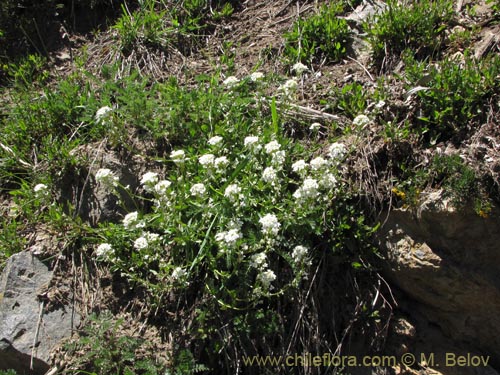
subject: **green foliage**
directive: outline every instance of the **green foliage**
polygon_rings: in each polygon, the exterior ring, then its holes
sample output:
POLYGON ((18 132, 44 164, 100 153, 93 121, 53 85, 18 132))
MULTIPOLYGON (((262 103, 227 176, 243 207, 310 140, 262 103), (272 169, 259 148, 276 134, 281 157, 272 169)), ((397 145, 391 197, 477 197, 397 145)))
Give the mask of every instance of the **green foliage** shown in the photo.
POLYGON ((431 176, 433 184, 444 189, 445 196, 450 198, 452 203, 457 207, 463 207, 468 203, 472 202, 479 198, 479 182, 473 169, 466 165, 459 155, 440 155, 434 158, 431 167, 431 176))
POLYGON ((492 8, 494 12, 494 16, 498 18, 500 15, 500 1, 498 0, 487 0, 486 2, 488 5, 489 3, 492 8))
POLYGON ((36 82, 43 83, 48 77, 48 72, 44 70, 46 61, 45 58, 38 55, 30 55, 24 59, 23 57, 19 63, 9 63, 2 66, 3 73, 10 79, 13 84, 27 87, 36 82))
POLYGON ((130 14, 127 7, 122 4, 122 15, 117 21, 114 27, 119 33, 121 46, 120 49, 125 55, 129 55, 137 46, 144 45, 155 48, 164 48, 169 41, 171 32, 166 23, 166 10, 157 11, 155 7, 156 1, 152 0, 147 0, 140 3, 139 9, 130 14))
POLYGON ((408 49, 421 59, 430 56, 436 56, 441 49, 444 36, 444 31, 453 16, 453 8, 454 2, 449 0, 443 1, 426 0, 420 1, 406 1, 388 0, 387 8, 384 12, 365 22, 364 26, 368 33, 369 40, 372 47, 375 60, 381 63, 384 58, 389 59, 394 56, 398 57, 404 51, 408 49))
MULTIPOLYGON (((131 336, 121 330, 123 319, 116 319, 109 313, 103 313, 99 315, 94 314, 90 315, 87 322, 78 340, 66 345, 66 349, 71 353, 78 353, 73 364, 78 370, 71 370, 65 373, 72 374, 88 374, 90 373, 102 375, 156 375, 163 374, 164 370, 163 366, 156 363, 154 359, 142 357, 139 350, 146 344, 146 340, 137 336, 131 336)), ((155 356, 151 353, 148 353, 151 357, 155 356)))
POLYGON ((188 349, 184 349, 180 350, 175 359, 173 368, 175 368, 174 372, 167 370, 166 375, 191 375, 211 370, 203 364, 198 364, 192 353, 188 349))
POLYGON ((0 370, 0 375, 15 375, 17 374, 15 370, 10 369, 8 370, 0 370))
POLYGON ((339 110, 352 119, 358 115, 364 113, 367 106, 368 98, 368 93, 362 84, 355 82, 346 84, 340 88, 335 88, 332 97, 336 110, 339 110))
MULTIPOLYGON (((137 190, 128 190, 138 203, 138 211, 127 214, 121 224, 101 223, 103 243, 96 244, 98 259, 107 263, 112 270, 148 292, 150 307, 161 309, 165 296, 185 296, 190 301, 186 308, 197 309, 196 320, 189 330, 190 337, 212 362, 207 364, 212 367, 222 366, 212 354, 223 352, 238 359, 239 352, 254 351, 254 345, 263 345, 262 336, 284 331, 283 322, 272 313, 283 314, 280 308, 302 293, 301 288, 307 280, 312 265, 318 265, 321 259, 334 256, 344 260, 358 258, 361 254, 351 255, 351 244, 360 244, 370 254, 368 240, 372 229, 357 211, 356 200, 341 181, 338 168, 348 151, 343 144, 333 143, 327 153, 321 156, 317 145, 305 150, 299 142, 287 137, 276 98, 265 97, 266 82, 246 78, 221 86, 219 76, 202 76, 195 87, 180 87, 174 80, 151 87, 154 97, 145 89, 138 95, 150 98, 151 111, 141 103, 135 113, 144 115, 138 123, 150 134, 157 133, 170 141, 167 155, 157 158, 161 171, 137 176, 143 186, 137 190)), ((118 113, 129 120, 134 106, 143 100, 120 99, 118 113)), ((116 183, 107 186, 111 190, 126 188, 116 183)))
POLYGON ((426 134, 427 139, 435 142, 436 140, 461 139, 469 133, 471 127, 479 123, 486 118, 485 104, 490 103, 495 107, 494 99, 498 97, 500 93, 499 88, 500 58, 496 56, 477 61, 466 53, 462 62, 451 59, 446 59, 439 64, 434 64, 428 67, 423 63, 418 63, 411 59, 407 59, 407 75, 414 86, 425 77, 429 77, 428 88, 418 92, 418 123, 422 132, 426 134))
POLYGON ((346 48, 349 35, 349 29, 346 20, 338 17, 344 10, 341 2, 333 2, 330 4, 322 7, 319 13, 308 18, 298 20, 293 26, 293 30, 285 34, 285 48, 284 53, 292 62, 301 62, 307 64, 318 63, 324 60, 331 62, 338 62, 346 53, 346 48))

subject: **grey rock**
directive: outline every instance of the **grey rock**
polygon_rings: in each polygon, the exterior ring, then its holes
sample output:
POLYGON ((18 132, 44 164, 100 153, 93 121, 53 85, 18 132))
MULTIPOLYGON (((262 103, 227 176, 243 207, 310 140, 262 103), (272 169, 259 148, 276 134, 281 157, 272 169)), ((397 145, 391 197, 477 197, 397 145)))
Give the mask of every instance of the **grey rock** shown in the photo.
POLYGON ((47 266, 29 251, 25 251, 14 255, 9 259, 0 279, 0 370, 14 369, 20 374, 43 374, 50 368, 48 363, 51 350, 72 333, 73 325, 78 323, 80 317, 67 306, 60 306, 48 310, 39 296, 51 281, 53 273, 47 266))
POLYGON ((379 236, 380 246, 387 261, 386 275, 390 280, 415 301, 420 314, 424 315, 429 321, 439 326, 444 334, 474 352, 491 356, 491 363, 495 366, 500 366, 500 219, 500 211, 496 206, 490 213, 489 218, 482 218, 471 209, 461 210, 454 209, 439 191, 427 195, 417 213, 401 209, 393 210, 379 236))

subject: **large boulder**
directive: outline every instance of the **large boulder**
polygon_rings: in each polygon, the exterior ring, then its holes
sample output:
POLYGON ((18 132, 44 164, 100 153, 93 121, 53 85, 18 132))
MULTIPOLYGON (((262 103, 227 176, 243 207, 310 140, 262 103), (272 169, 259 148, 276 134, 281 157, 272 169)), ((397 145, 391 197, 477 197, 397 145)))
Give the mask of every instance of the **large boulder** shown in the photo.
POLYGON ((386 276, 417 303, 413 305, 431 322, 439 326, 444 334, 476 353, 491 356, 491 362, 496 368, 500 367, 500 231, 499 209, 495 207, 487 218, 479 216, 471 209, 456 210, 443 197, 440 192, 429 193, 417 213, 402 209, 392 210, 380 234, 380 246, 387 260, 386 276))
POLYGON ((24 251, 14 255, 8 260, 0 278, 0 370, 15 369, 19 375, 24 374, 43 374, 50 368, 48 363, 50 352, 65 338, 70 336, 74 327, 79 321, 79 317, 71 307, 58 305, 57 307, 47 305, 44 300, 43 293, 52 280, 53 273, 45 263, 40 260, 30 251, 24 251))

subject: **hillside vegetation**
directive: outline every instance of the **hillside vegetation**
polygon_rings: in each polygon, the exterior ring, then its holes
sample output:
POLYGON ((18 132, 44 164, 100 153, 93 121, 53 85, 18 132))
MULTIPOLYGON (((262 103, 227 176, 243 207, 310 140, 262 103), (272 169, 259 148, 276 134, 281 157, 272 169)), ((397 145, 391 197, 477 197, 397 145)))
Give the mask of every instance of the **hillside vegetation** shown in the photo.
MULTIPOLYGON (((109 0, 47 1, 4 1, 0 7, 1 119, 0 128, 1 268, 10 255, 32 247, 41 232, 52 240, 37 254, 52 263, 62 285, 75 287, 72 297, 86 319, 79 332, 53 355, 58 374, 99 374, 286 373, 278 365, 248 365, 253 356, 285 356, 296 353, 386 353, 384 346, 396 301, 380 271, 383 261, 373 240, 389 209, 397 207, 416 211, 425 195, 440 188, 456 209, 470 208, 487 221, 493 206, 500 203, 499 174, 500 53, 498 41, 499 1, 387 1, 372 5, 353 0, 307 1, 142 0, 138 2, 109 0)), ((59 285, 49 285, 54 302, 70 298, 59 285)), ((320 374, 321 368, 297 366, 293 373, 320 374)))

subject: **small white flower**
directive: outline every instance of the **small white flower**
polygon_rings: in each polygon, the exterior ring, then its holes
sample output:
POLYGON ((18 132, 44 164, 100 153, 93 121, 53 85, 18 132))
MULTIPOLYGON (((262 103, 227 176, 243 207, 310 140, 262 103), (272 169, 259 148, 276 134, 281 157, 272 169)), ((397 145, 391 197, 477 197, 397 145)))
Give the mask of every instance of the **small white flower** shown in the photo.
POLYGON ((305 196, 310 197, 316 197, 318 194, 318 190, 319 186, 316 180, 311 178, 306 178, 303 183, 302 188, 303 191, 305 196))
POLYGON ((246 136, 244 140, 244 146, 247 147, 253 146, 254 144, 258 143, 259 139, 259 137, 255 136, 246 136))
POLYGON ((252 81, 254 82, 260 80, 264 78, 264 73, 260 72, 254 72, 249 76, 251 80, 252 81))
POLYGON ((273 184, 277 181, 277 171, 272 167, 267 167, 263 172, 262 178, 264 182, 268 183, 273 184))
POLYGON ((132 229, 137 228, 139 223, 138 216, 138 212, 131 212, 126 215, 123 220, 123 226, 127 229, 132 229))
POLYGON ((141 236, 135 240, 133 245, 135 249, 140 250, 146 249, 149 245, 148 241, 145 237, 141 236))
POLYGON ((224 196, 233 202, 238 198, 240 193, 241 193, 241 187, 237 184, 231 184, 227 186, 224 193, 224 196))
POLYGON ((148 232, 144 232, 142 236, 143 237, 146 239, 149 244, 153 244, 158 242, 160 238, 160 235, 156 233, 148 232))
POLYGON ((215 158, 214 163, 215 166, 218 171, 222 171, 229 163, 229 161, 226 156, 223 156, 215 158))
POLYGON ((305 259, 308 254, 308 250, 306 247, 299 245, 295 247, 292 252, 292 257, 296 263, 300 263, 301 261, 305 259))
POLYGON ((99 245, 96 250, 96 255, 99 257, 106 257, 112 254, 113 253, 113 249, 111 245, 107 243, 103 243, 99 245))
POLYGON ((239 83, 239 79, 237 77, 233 76, 229 76, 223 81, 224 85, 229 86, 227 87, 232 87, 239 83))
POLYGON ((104 118, 108 116, 108 113, 112 111, 112 107, 111 109, 109 106, 105 106, 98 109, 95 115, 95 119, 97 123, 100 123, 104 118))
POLYGON ((381 100, 375 104, 375 108, 379 110, 383 108, 385 105, 386 104, 385 101, 381 100))
POLYGON ((361 114, 361 115, 356 116, 353 121, 353 125, 357 127, 364 127, 370 123, 372 121, 365 115, 361 114))
POLYGON ((168 188, 172 185, 171 181, 167 180, 162 180, 160 181, 154 185, 154 190, 158 195, 163 196, 167 194, 167 192, 168 188))
POLYGON ((270 154, 279 150, 280 150, 281 146, 278 142, 274 140, 268 143, 264 146, 265 148, 266 153, 270 154))
POLYGON ((281 151, 277 151, 272 154, 272 159, 271 163, 275 166, 281 167, 284 163, 286 158, 286 152, 283 150, 279 150, 281 151))
POLYGON ((275 273, 271 270, 267 270, 262 272, 258 275, 258 278, 262 284, 264 288, 268 289, 270 285, 276 278, 276 277, 275 273))
POLYGON ((292 164, 292 171, 296 173, 301 174, 308 169, 308 164, 303 160, 299 160, 292 164))
POLYGON ((206 167, 215 165, 214 164, 215 156, 212 154, 205 154, 198 158, 200 164, 206 167))
POLYGON ((319 170, 320 170, 325 167, 328 166, 328 161, 322 157, 317 157, 310 161, 311 168, 316 171, 319 170))
POLYGON ((291 80, 287 80, 283 85, 279 87, 279 91, 283 92, 284 94, 288 96, 297 90, 298 84, 296 80, 294 79, 289 79, 291 80))
POLYGON ((183 269, 181 267, 177 267, 173 270, 172 274, 172 278, 177 281, 180 280, 184 279, 187 275, 187 272, 183 269))
POLYGON ((314 179, 310 178, 306 178, 304 181, 302 186, 293 194, 294 198, 298 199, 299 200, 312 199, 316 198, 319 193, 318 190, 319 186, 318 182, 314 179))
POLYGON ((153 191, 154 187, 158 181, 158 174, 155 172, 146 172, 142 177, 140 183, 144 186, 145 190, 149 192, 153 191))
POLYGON ((265 253, 261 252, 253 255, 250 258, 250 266, 254 267, 255 268, 266 268, 267 266, 267 257, 265 253))
POLYGON ((314 131, 316 131, 320 129, 322 125, 320 123, 316 122, 315 122, 310 125, 309 130, 314 131))
POLYGON ((185 152, 182 150, 175 150, 177 151, 172 151, 170 154, 170 158, 172 159, 174 163, 179 164, 183 163, 185 160, 185 152))
POLYGON ((322 188, 329 189, 336 187, 338 181, 335 175, 331 173, 325 173, 321 178, 319 182, 319 183, 322 188))
POLYGON ((197 183, 192 186, 190 190, 190 193, 195 196, 202 196, 205 194, 206 190, 206 188, 204 184, 202 183, 197 183))
POLYGON ((118 182, 118 178, 111 170, 106 168, 102 168, 97 171, 95 175, 96 182, 100 182, 107 186, 116 186, 117 182, 118 182))
POLYGON ((223 141, 223 138, 220 136, 214 136, 209 139, 207 143, 213 146, 218 144, 223 141))
POLYGON ((298 62, 292 66, 292 70, 296 72, 297 75, 301 75, 304 72, 309 70, 309 68, 305 65, 300 62, 298 62))
POLYGON ((337 160, 342 159, 345 155, 347 151, 345 145, 341 143, 335 142, 336 143, 332 143, 329 147, 329 155, 332 159, 336 159, 337 160))
POLYGON ((230 230, 223 232, 217 234, 215 238, 218 242, 222 242, 226 245, 228 246, 232 246, 236 243, 238 239, 242 238, 242 236, 241 232, 237 229, 230 229, 230 230))
POLYGON ((45 196, 49 194, 48 188, 47 185, 41 183, 36 185, 35 186, 33 190, 35 194, 36 197, 40 198, 45 196))
POLYGON ((259 222, 262 226, 262 230, 264 234, 268 235, 269 234, 277 235, 281 226, 275 214, 266 214, 264 217, 260 218, 259 222))

